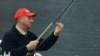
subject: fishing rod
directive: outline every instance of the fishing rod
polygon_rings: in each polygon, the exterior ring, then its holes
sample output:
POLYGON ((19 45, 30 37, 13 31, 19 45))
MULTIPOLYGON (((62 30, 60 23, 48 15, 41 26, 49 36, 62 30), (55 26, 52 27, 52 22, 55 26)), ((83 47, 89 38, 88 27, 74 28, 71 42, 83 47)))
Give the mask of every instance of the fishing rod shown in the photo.
MULTIPOLYGON (((42 37, 48 30, 53 24, 57 24, 57 20, 58 20, 60 16, 62 16, 65 11, 68 11, 72 4, 74 0, 72 0, 66 5, 68 6, 64 6, 66 7, 58 14, 56 18, 52 21, 51 22, 46 28, 39 36, 36 40, 40 40, 42 37)), ((60 22, 65 18, 60 18, 62 19, 58 22, 60 22)))
MULTIPOLYGON (((72 0, 63 8, 65 9, 62 9, 60 13, 56 16, 54 20, 52 21, 51 22, 46 28, 39 36, 36 40, 38 40, 39 41, 44 35, 51 27, 53 24, 57 24, 58 22, 57 21, 62 15, 62 17, 59 21, 60 22, 65 18, 63 18, 66 14, 65 13, 65 12, 69 12, 68 11, 71 7, 74 0, 72 0)), ((40 47, 43 42, 42 43, 41 42, 39 46, 38 44, 38 47, 30 54, 33 55, 34 53, 38 48, 39 47, 40 47)), ((34 56, 36 56, 35 54, 34 56)))

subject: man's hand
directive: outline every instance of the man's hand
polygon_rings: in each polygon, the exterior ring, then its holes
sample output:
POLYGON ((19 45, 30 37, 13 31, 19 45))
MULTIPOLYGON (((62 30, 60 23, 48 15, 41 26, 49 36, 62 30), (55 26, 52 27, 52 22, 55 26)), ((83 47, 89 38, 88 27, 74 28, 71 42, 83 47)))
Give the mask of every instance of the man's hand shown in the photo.
POLYGON ((30 41, 26 46, 28 50, 28 51, 33 50, 38 46, 36 45, 40 42, 37 40, 32 40, 34 41, 30 41))
POLYGON ((61 31, 63 30, 64 26, 62 23, 57 23, 57 25, 55 29, 54 34, 56 36, 58 36, 61 31))

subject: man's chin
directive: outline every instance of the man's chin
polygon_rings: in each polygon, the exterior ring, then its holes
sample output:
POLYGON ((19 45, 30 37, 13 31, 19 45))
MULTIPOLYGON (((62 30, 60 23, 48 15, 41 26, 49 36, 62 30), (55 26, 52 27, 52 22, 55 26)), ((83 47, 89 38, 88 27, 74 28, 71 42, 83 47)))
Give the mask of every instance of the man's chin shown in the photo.
POLYGON ((30 26, 27 28, 30 29, 32 27, 30 26))
POLYGON ((32 28, 31 27, 31 26, 32 25, 28 26, 28 29, 32 28))

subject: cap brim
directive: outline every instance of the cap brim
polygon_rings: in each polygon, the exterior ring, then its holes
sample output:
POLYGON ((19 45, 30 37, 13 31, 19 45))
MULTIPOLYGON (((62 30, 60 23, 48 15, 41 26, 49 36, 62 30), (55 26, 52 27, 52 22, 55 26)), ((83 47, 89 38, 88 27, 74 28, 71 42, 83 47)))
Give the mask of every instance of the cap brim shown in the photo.
POLYGON ((29 13, 25 15, 28 16, 36 17, 38 15, 35 13, 29 13))

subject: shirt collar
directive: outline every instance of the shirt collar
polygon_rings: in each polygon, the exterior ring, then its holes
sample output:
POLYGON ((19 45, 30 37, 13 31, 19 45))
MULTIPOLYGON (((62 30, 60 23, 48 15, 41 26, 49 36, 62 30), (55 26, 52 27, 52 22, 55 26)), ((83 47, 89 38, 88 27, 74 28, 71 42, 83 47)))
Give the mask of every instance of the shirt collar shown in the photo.
POLYGON ((26 35, 28 33, 24 31, 17 26, 15 26, 18 31, 23 35, 26 35))

